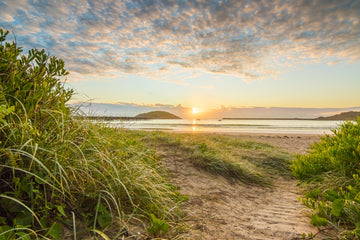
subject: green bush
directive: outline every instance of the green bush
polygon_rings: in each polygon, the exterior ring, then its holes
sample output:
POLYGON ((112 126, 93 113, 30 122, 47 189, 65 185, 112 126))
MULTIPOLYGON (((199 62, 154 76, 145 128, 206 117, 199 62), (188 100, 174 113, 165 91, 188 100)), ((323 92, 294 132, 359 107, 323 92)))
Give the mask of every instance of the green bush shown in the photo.
POLYGON ((110 129, 72 118, 72 111, 65 105, 73 94, 73 90, 67 89, 64 84, 65 76, 69 73, 65 70, 63 61, 54 57, 49 57, 44 50, 31 49, 26 55, 22 55, 22 49, 15 43, 6 42, 7 33, 0 29, 0 214, 0 239, 45 237, 55 239, 63 239, 61 234, 72 232, 75 237, 78 230, 88 235, 90 231, 102 234, 107 230, 115 235, 127 234, 127 226, 131 218, 150 223, 150 214, 169 221, 175 216, 180 194, 165 179, 158 160, 152 151, 151 151, 139 141, 140 136, 135 132, 110 129))
POLYGON ((340 176, 352 177, 353 174, 357 174, 360 166, 360 129, 359 125, 360 121, 359 118, 356 122, 345 122, 338 130, 334 130, 334 135, 328 135, 322 138, 322 141, 313 145, 310 154, 299 156, 297 160, 293 162, 292 169, 294 176, 302 180, 317 176, 320 174, 325 173, 330 171, 334 172, 336 171, 340 176))
POLYGON ((293 161, 291 167, 293 175, 299 179, 305 182, 309 190, 302 200, 304 204, 314 210, 314 214, 312 218, 312 223, 316 226, 331 226, 339 230, 345 239, 360 238, 360 180, 359 176, 360 166, 360 117, 356 121, 343 123, 337 130, 334 130, 333 135, 328 135, 322 138, 320 142, 314 144, 308 154, 297 156, 297 159, 293 161))

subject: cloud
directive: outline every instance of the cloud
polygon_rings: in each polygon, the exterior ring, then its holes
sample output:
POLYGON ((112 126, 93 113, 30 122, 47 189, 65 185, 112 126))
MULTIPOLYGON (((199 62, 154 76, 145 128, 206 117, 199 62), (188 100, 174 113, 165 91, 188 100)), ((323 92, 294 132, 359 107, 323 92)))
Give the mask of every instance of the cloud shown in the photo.
POLYGON ((19 44, 26 47, 46 48, 51 53, 64 59, 70 71, 83 74, 102 74, 111 71, 142 74, 151 76, 157 69, 161 75, 176 66, 186 70, 195 69, 202 71, 235 75, 249 81, 275 75, 296 65, 322 61, 343 62, 360 60, 360 23, 359 18, 360 2, 355 0, 318 0, 314 1, 300 0, 296 1, 288 0, 243 0, 212 1, 202 0, 148 0, 144 1, 134 0, 125 1, 67 0, 63 1, 47 0, 30 1, 22 0, 14 0, 0 2, 0 27, 15 31, 19 44))
POLYGON ((205 86, 201 86, 198 88, 205 89, 214 89, 214 86, 212 85, 203 85, 205 86))

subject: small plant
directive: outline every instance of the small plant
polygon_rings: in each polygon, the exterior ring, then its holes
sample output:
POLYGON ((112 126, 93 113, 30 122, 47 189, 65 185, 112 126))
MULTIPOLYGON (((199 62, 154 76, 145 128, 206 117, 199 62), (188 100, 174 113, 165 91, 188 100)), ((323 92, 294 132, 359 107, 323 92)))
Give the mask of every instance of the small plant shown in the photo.
POLYGON ((308 233, 310 234, 303 233, 301 239, 308 240, 309 240, 314 238, 314 234, 312 233, 308 233))
POLYGON ((321 226, 326 226, 328 223, 327 219, 323 218, 324 217, 319 217, 318 214, 313 214, 311 218, 311 224, 314 226, 320 227, 321 226))
POLYGON ((96 211, 94 223, 94 227, 92 228, 96 229, 96 222, 102 228, 100 229, 104 229, 110 225, 111 221, 111 215, 107 209, 101 202, 101 195, 99 195, 98 202, 96 206, 96 211))
POLYGON ((158 219, 154 214, 149 214, 151 226, 147 229, 148 233, 152 235, 152 236, 159 237, 160 235, 164 236, 168 231, 169 227, 169 225, 166 221, 162 219, 158 219))

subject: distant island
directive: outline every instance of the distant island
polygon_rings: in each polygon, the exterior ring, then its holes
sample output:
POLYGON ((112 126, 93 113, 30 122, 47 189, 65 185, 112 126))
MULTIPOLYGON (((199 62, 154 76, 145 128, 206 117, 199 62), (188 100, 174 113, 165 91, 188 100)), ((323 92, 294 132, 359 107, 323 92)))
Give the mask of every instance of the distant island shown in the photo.
POLYGON ((357 117, 360 117, 360 112, 350 111, 348 112, 342 112, 342 113, 331 116, 326 117, 310 118, 223 118, 223 120, 337 120, 341 121, 350 120, 356 120, 357 117))
POLYGON ((348 112, 342 112, 342 113, 327 117, 319 117, 315 119, 317 120, 354 120, 358 117, 360 117, 360 112, 350 111, 348 112))
POLYGON ((181 118, 171 113, 164 111, 152 111, 150 112, 144 113, 136 115, 135 118, 138 119, 181 119, 181 118))

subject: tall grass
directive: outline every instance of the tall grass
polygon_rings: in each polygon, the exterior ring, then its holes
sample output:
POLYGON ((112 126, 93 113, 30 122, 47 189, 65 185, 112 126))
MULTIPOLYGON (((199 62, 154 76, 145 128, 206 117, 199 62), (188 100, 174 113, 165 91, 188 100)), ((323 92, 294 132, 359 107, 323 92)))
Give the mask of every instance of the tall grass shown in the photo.
POLYGON ((49 57, 44 50, 31 49, 27 55, 22 55, 22 49, 15 43, 6 42, 7 33, 0 29, 0 190, 0 238, 8 239, 21 238, 25 236, 56 239, 63 239, 65 233, 72 233, 74 238, 94 234, 117 236, 127 236, 132 234, 130 226, 136 222, 146 225, 152 215, 170 222, 176 219, 179 196, 174 187, 167 182, 157 157, 144 145, 139 141, 136 132, 122 131, 99 126, 86 121, 72 118, 72 110, 65 105, 73 94, 73 90, 65 88, 63 80, 68 73, 64 68, 64 62, 54 57, 49 57))

